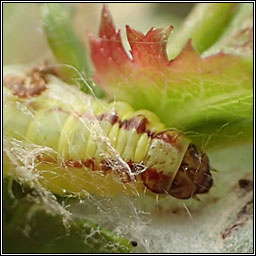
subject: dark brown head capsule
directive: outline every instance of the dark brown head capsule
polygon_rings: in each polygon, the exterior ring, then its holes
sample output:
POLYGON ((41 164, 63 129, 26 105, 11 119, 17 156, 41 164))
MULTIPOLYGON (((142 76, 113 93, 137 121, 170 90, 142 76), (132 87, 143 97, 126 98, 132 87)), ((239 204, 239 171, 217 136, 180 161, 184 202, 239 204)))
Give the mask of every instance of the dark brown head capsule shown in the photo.
POLYGON ((213 180, 210 171, 209 160, 206 154, 197 148, 194 144, 190 144, 185 154, 182 162, 176 175, 168 192, 171 196, 181 199, 186 199, 192 197, 197 194, 207 193, 213 184, 213 180))

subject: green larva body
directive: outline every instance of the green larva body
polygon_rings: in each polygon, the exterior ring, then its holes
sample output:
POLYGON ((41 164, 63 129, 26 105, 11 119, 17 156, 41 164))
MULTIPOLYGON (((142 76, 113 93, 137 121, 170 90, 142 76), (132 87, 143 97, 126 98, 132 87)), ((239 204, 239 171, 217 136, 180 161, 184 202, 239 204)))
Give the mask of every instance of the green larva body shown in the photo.
MULTIPOLYGON (((174 129, 165 130, 164 126, 152 112, 145 110, 135 111, 127 104, 123 102, 117 102, 109 103, 84 94, 62 82, 54 76, 48 75, 49 82, 39 95, 26 97, 15 96, 13 89, 4 88, 4 132, 6 136, 51 149, 53 153, 48 156, 38 156, 38 169, 46 170, 52 166, 56 173, 57 181, 64 172, 74 176, 73 183, 67 184, 67 179, 59 181, 64 191, 74 192, 73 186, 82 184, 81 177, 91 186, 85 184, 85 190, 91 192, 99 191, 99 184, 108 179, 113 186, 112 181, 125 190, 132 184, 136 191, 148 189, 155 193, 166 193, 170 188, 190 143, 188 139, 180 132, 174 129), (96 189, 87 188, 94 186, 90 183, 95 183, 96 189)), ((49 179, 53 176, 45 171, 43 175, 52 190, 56 190, 50 184, 49 179)), ((113 193, 110 187, 105 194, 111 194, 119 193, 117 188, 113 193)), ((12 76, 8 72, 5 77, 12 76)))

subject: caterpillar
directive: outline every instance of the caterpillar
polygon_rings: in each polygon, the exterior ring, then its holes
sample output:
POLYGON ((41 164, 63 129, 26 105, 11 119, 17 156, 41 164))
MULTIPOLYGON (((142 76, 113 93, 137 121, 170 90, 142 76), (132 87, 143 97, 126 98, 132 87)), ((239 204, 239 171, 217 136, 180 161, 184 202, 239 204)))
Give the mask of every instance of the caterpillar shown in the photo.
POLYGON ((121 193, 138 194, 142 193, 157 194, 167 194, 180 199, 186 199, 199 194, 207 193, 213 184, 208 157, 181 132, 175 129, 167 129, 152 112, 145 110, 134 111, 126 102, 107 102, 83 93, 60 80, 53 71, 44 67, 36 67, 25 73, 11 67, 4 70, 4 81, 3 128, 5 136, 21 141, 50 149, 48 153, 35 155, 34 171, 38 173, 41 184, 56 194, 71 193, 78 193, 82 196, 91 193, 102 195, 115 195, 121 193))

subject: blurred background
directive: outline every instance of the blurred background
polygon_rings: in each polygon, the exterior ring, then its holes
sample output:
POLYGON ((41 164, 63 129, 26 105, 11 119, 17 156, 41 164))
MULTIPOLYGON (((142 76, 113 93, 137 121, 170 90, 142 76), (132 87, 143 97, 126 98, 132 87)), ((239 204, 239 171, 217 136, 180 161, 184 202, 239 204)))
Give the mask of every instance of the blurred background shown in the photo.
MULTIPOLYGON (((3 60, 5 65, 8 64, 29 63, 51 58, 51 56, 44 33, 40 16, 40 3, 4 3, 3 6, 3 60)), ((145 33, 151 26, 160 27, 166 27, 170 25, 174 26, 173 34, 179 27, 181 22, 188 14, 193 7, 195 3, 109 3, 108 6, 112 14, 116 27, 121 29, 122 33, 122 38, 126 47, 127 47, 124 31, 125 25, 128 24, 132 27, 137 29, 145 33)), ((79 3, 72 4, 73 8, 74 16, 73 22, 77 33, 86 45, 86 34, 88 31, 97 34, 102 6, 102 3, 79 3)))

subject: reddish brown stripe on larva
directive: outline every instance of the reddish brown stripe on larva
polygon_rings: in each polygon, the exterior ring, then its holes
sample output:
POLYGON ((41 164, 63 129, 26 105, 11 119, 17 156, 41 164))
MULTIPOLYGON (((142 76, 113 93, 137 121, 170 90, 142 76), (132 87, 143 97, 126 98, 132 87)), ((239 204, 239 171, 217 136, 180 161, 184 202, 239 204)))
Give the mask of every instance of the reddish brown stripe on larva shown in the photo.
POLYGON ((180 143, 182 139, 181 136, 185 137, 184 136, 182 133, 177 130, 173 129, 169 129, 158 133, 154 136, 154 138, 159 139, 170 145, 178 150, 181 150, 181 143, 180 143))
POLYGON ((67 167, 84 168, 82 167, 90 168, 93 172, 95 169, 95 161, 92 159, 88 159, 86 160, 73 161, 71 160, 65 160, 64 165, 67 167))
POLYGON ((165 131, 164 131, 162 132, 161 132, 155 135, 155 138, 158 139, 159 139, 167 143, 172 145, 176 145, 177 143, 177 142, 176 138, 175 138, 169 134, 165 131))
POLYGON ((120 122, 118 115, 114 114, 104 113, 102 115, 101 113, 98 117, 97 115, 97 120, 102 121, 107 121, 112 125, 113 125, 117 122, 121 123, 120 122))
POLYGON ((147 118, 141 115, 138 115, 129 119, 124 120, 120 125, 120 127, 125 128, 123 129, 129 130, 133 128, 135 128, 138 134, 146 132, 146 126, 148 122, 147 118))
MULTIPOLYGON (((71 159, 65 160, 60 162, 59 165, 64 168, 87 168, 91 170, 89 171, 100 171, 105 175, 106 175, 111 172, 114 172, 116 176, 120 177, 120 182, 127 183, 132 181, 131 177, 129 176, 127 168, 118 160, 114 159, 110 159, 106 158, 106 159, 101 160, 99 164, 95 159, 91 159, 79 160, 75 161, 71 159)), ((38 162, 50 164, 56 164, 59 162, 55 159, 47 156, 39 156, 36 158, 38 162)), ((140 164, 134 163, 134 162, 130 160, 130 161, 126 162, 129 167, 131 172, 134 173, 139 171, 143 169, 145 167, 140 164)))
POLYGON ((124 119, 126 120, 121 121, 118 115, 116 114, 103 113, 96 117, 100 121, 107 121, 111 123, 111 125, 114 125, 115 123, 119 123, 120 127, 126 130, 130 130, 133 128, 135 128, 138 134, 144 133, 146 132, 150 134, 150 130, 149 132, 146 128, 148 122, 147 118, 141 115, 138 115, 133 117, 129 119, 124 119))
MULTIPOLYGON (((152 130, 147 129, 147 124, 149 124, 149 122, 147 118, 140 114, 141 115, 134 116, 129 119, 125 119, 122 121, 119 116, 115 113, 110 113, 112 114, 107 113, 103 113, 97 116, 96 115, 97 120, 102 121, 106 121, 110 122, 111 125, 114 125, 115 123, 119 123, 119 127, 128 131, 132 129, 136 129, 136 132, 139 134, 146 133, 148 137, 149 137, 153 138, 155 135, 155 131, 150 131, 152 130)), ((159 139, 161 139, 160 136, 159 139)))

